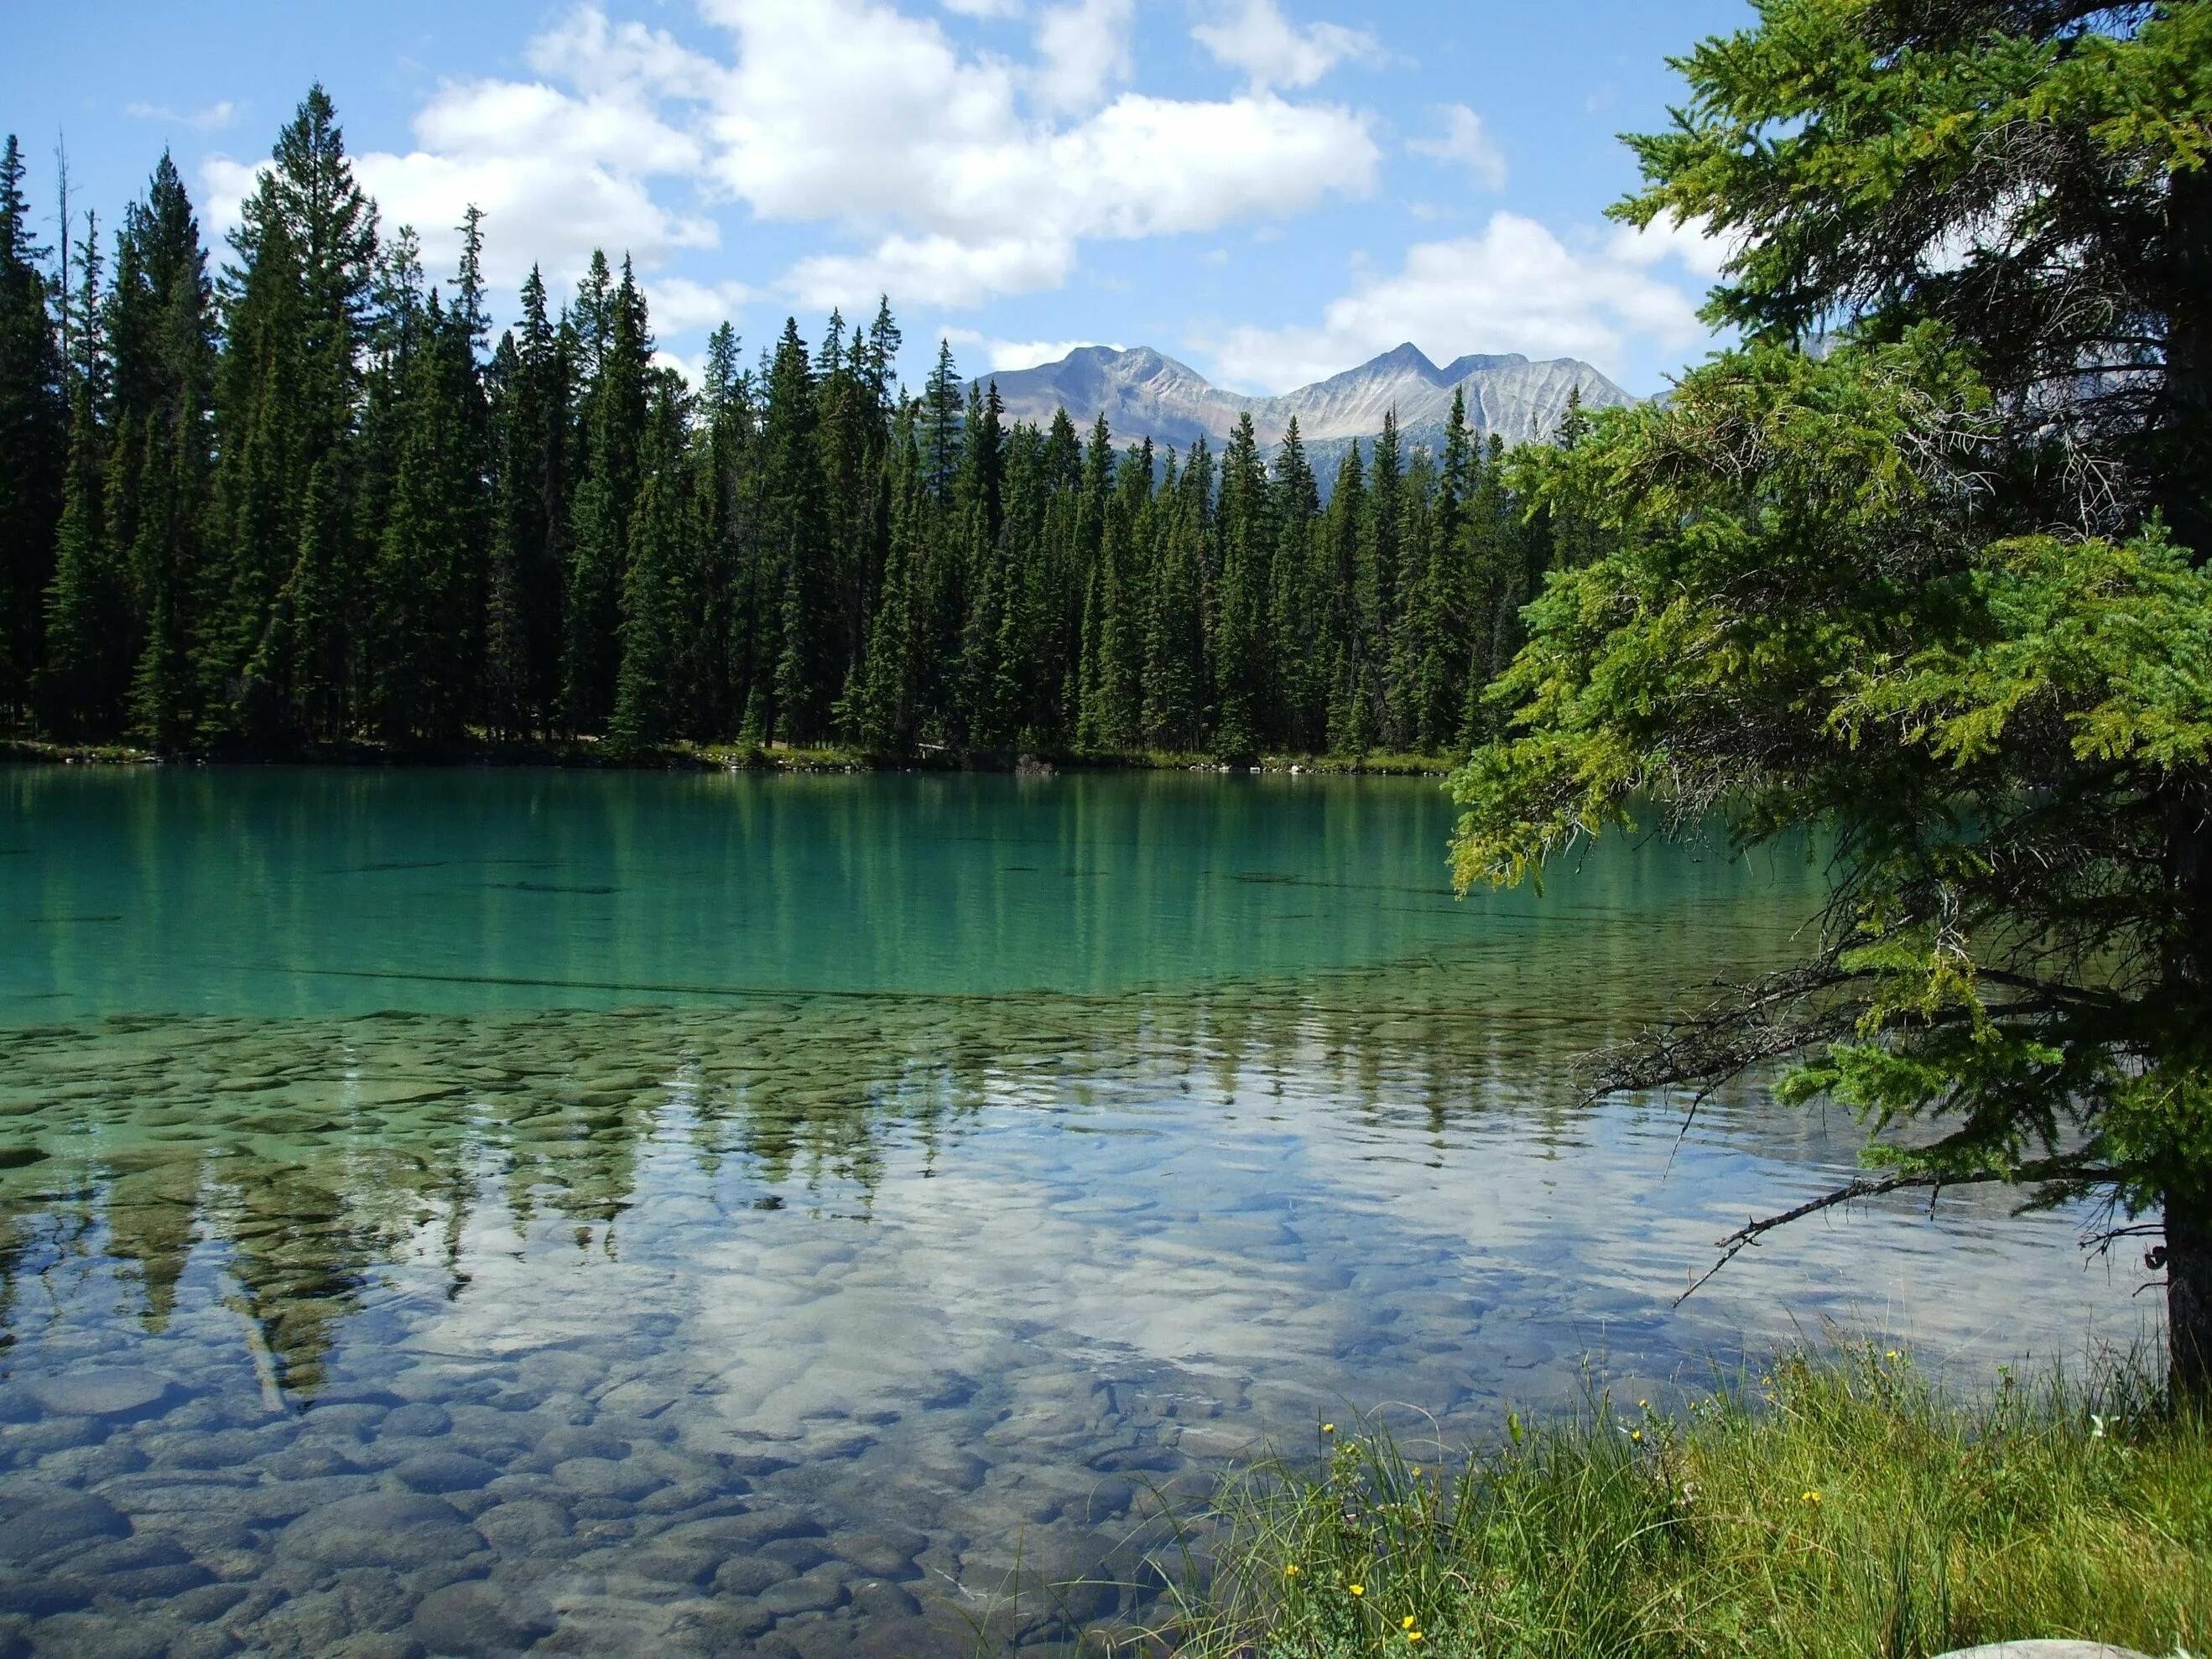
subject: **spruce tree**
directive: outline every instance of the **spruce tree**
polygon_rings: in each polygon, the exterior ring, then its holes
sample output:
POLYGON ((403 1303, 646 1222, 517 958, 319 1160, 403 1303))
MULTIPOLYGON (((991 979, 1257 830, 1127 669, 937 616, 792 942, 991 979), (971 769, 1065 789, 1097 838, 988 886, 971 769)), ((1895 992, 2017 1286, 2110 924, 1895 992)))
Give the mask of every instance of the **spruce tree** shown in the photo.
POLYGON ((819 406, 811 365, 795 320, 788 318, 770 369, 763 435, 761 526, 768 581, 763 599, 773 606, 775 644, 769 701, 763 712, 762 733, 769 741, 780 735, 793 744, 810 741, 826 731, 833 689, 825 642, 822 603, 828 559, 828 514, 818 446, 819 406))
POLYGON ((69 384, 71 417, 62 514, 58 529, 54 573, 46 593, 44 657, 37 675, 34 699, 45 729, 69 735, 110 735, 121 729, 132 654, 130 640, 131 618, 125 574, 107 522, 110 374, 100 283, 102 269, 95 217, 89 217, 78 258, 80 288, 72 303, 69 384))
POLYGON ((1270 673, 1267 623, 1273 548, 1267 479, 1249 411, 1242 415, 1224 454, 1217 523, 1220 570, 1213 654, 1216 719, 1212 742, 1218 752, 1237 757, 1255 752, 1262 740, 1265 718, 1275 695, 1270 673))
POLYGON ((573 546, 565 582, 562 708, 568 729, 580 733, 602 732, 613 707, 619 663, 619 626, 632 517, 641 483, 640 453, 647 416, 652 346, 644 298, 628 258, 612 290, 604 290, 605 260, 597 258, 578 296, 579 331, 591 375, 583 390, 583 470, 573 507, 573 546))
POLYGON ((1331 629, 1334 610, 1328 599, 1319 534, 1322 521, 1317 481, 1308 460, 1296 417, 1291 419, 1273 467, 1272 497, 1275 540, 1269 595, 1270 630, 1278 646, 1276 673, 1279 700, 1273 735, 1288 747, 1318 750, 1326 741, 1328 671, 1332 658, 1331 629))
POLYGON ((0 151, 0 714, 27 709, 40 656, 44 626, 42 599, 52 575, 56 531, 61 514, 70 420, 58 347, 41 264, 46 252, 32 240, 31 210, 23 189, 25 170, 17 141, 11 134, 0 151))
POLYGON ((683 386, 679 379, 665 370, 655 373, 648 426, 639 453, 642 482, 633 520, 623 598, 622 655, 616 705, 608 732, 609 747, 618 755, 635 755, 653 749, 678 735, 690 699, 684 680, 687 651, 684 635, 685 539, 690 529, 683 386))
POLYGON ((107 531, 120 555, 134 595, 137 652, 130 692, 130 726, 160 750, 186 743, 198 719, 193 662, 206 561, 204 534, 213 490, 214 295, 197 222, 180 177, 166 152, 154 173, 145 201, 125 210, 110 306, 114 439, 107 531))
POLYGON ((219 385, 218 536, 231 555, 201 643, 201 676, 212 735, 271 740, 313 728, 330 736, 346 723, 355 557, 349 529, 337 532, 337 547, 303 540, 301 516, 315 467, 331 460, 326 489, 346 475, 346 454, 356 431, 377 250, 375 209, 356 182, 330 99, 317 83, 281 134, 232 239, 238 261, 226 275, 226 357, 219 385), (311 544, 327 570, 303 581, 315 590, 319 617, 341 618, 319 635, 302 630, 285 592, 301 590, 300 552, 311 544))

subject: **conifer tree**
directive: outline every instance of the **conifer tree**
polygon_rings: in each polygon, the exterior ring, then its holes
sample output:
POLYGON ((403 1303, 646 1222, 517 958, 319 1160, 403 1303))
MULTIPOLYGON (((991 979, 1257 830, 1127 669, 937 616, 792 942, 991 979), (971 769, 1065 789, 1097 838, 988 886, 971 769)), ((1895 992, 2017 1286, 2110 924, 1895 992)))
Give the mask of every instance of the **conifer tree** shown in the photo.
MULTIPOLYGON (((283 611, 285 592, 303 545, 301 515, 315 466, 333 459, 332 488, 356 428, 377 243, 374 208, 356 182, 330 99, 314 85, 280 137, 232 240, 239 261, 227 275, 227 353, 220 392, 219 538, 228 548, 228 574, 202 641, 201 677, 215 734, 271 738, 303 730, 313 708, 326 729, 343 724, 351 628, 310 637, 283 611)), ((349 616, 355 563, 349 535, 339 532, 340 546, 325 551, 330 598, 318 615, 349 616)))
POLYGON ((1269 596, 1270 630, 1278 645, 1276 672, 1281 695, 1274 735, 1288 747, 1317 749, 1326 739, 1327 677, 1331 661, 1330 633, 1331 612, 1316 534, 1322 522, 1317 482, 1308 460, 1296 417, 1291 418, 1274 464, 1272 496, 1275 544, 1269 596))
POLYGON ((612 709, 619 665, 618 631, 632 517, 641 483, 640 450, 647 414, 652 343, 643 295, 627 258, 618 283, 607 290, 605 260, 599 257, 579 293, 576 309, 589 376, 583 391, 583 470, 573 507, 574 543, 565 582, 562 708, 565 721, 573 732, 602 732, 612 709))
POLYGON ((608 734, 610 749, 620 755, 649 750, 678 734, 690 696, 684 680, 684 543, 690 526, 685 459, 684 393, 680 380, 665 370, 655 373, 648 424, 640 453, 642 483, 630 530, 630 543, 623 595, 622 654, 617 701, 608 734))
POLYGON ((41 600, 52 579, 69 440, 70 416, 61 362, 41 264, 46 252, 33 241, 31 211, 23 187, 25 170, 17 141, 11 134, 0 151, 0 710, 27 708, 41 652, 44 613, 41 600))
POLYGON ((788 318, 770 368, 763 439, 761 521, 765 568, 764 604, 773 606, 775 648, 769 696, 761 727, 764 738, 803 744, 826 730, 833 684, 823 630, 823 603, 828 551, 828 528, 818 441, 820 411, 812 368, 795 320, 788 318))
POLYGON ((131 688, 130 726, 161 750, 185 743, 197 719, 192 662, 205 564, 204 529, 211 505, 214 453, 210 419, 215 371, 213 293, 196 220, 180 177, 166 152, 154 173, 144 203, 127 208, 120 235, 108 331, 112 362, 113 445, 107 529, 129 576, 135 599, 134 635, 139 644, 131 688))
POLYGON ((130 610, 123 569, 107 526, 109 364, 100 286, 102 266, 95 216, 89 216, 77 258, 80 287, 74 299, 68 374, 70 419, 62 515, 58 527, 54 572, 45 595, 45 649, 33 690, 45 728, 70 735, 112 732, 121 726, 131 658, 130 610))

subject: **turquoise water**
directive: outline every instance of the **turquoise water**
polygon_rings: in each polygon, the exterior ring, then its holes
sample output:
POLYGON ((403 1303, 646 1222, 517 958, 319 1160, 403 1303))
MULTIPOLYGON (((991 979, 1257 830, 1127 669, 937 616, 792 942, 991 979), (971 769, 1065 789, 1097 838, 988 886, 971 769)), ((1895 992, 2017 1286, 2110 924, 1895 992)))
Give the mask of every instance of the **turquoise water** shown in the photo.
POLYGON ((1812 866, 1621 841, 1562 869, 1547 892, 1452 899, 1442 861, 1450 807, 1431 782, 1176 775, 1000 777, 0 769, 0 1640, 45 1651, 969 1653, 975 1632, 1043 1649, 1084 1625, 1145 1620, 1160 1500, 1193 1504, 1224 1462, 1362 1404, 1395 1401, 1455 1431, 1574 1397, 1588 1356, 1623 1389, 1689 1386, 1711 1362, 1838 1322, 1911 1338, 1932 1363, 1966 1370, 2135 1334, 2134 1276, 2077 1255, 2073 1217, 2013 1218, 1990 1201, 1855 1211, 1749 1256, 1679 1310, 1670 1300, 1729 1224, 1819 1191, 1852 1166, 1851 1126, 1738 1091, 1683 1124, 1678 1102, 1578 1103, 1571 1063, 1726 976, 1783 960, 1818 899, 1812 866))

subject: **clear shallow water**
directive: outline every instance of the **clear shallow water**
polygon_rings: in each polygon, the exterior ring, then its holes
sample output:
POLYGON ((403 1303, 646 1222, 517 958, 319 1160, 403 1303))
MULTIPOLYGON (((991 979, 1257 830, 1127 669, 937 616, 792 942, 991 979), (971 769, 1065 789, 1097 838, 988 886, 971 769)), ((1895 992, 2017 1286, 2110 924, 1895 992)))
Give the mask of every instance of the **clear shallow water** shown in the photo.
POLYGON ((1430 783, 1145 775, 1031 780, 11 769, 0 777, 0 1644, 51 1652, 969 1652, 972 1624, 1042 1645, 1081 1620, 1141 1618, 1155 1494, 1195 1495, 1224 1460, 1379 1401, 1434 1414, 1448 1433, 1574 1396, 1586 1354, 1624 1389, 1695 1385, 1707 1364, 1836 1320, 1912 1335, 1935 1360, 1970 1369, 2136 1331, 2133 1276, 2077 1257, 2073 1218, 2007 1218, 1996 1203, 1865 1209, 1755 1252, 1678 1310, 1668 1301, 1729 1224, 1817 1191, 1853 1163, 1851 1126, 1741 1097, 1711 1105, 1687 1130, 1664 1100, 1577 1106, 1567 1062, 1718 975, 1773 961, 1814 902, 1808 868, 1609 845, 1535 895, 1451 900, 1441 860, 1450 809, 1430 783))

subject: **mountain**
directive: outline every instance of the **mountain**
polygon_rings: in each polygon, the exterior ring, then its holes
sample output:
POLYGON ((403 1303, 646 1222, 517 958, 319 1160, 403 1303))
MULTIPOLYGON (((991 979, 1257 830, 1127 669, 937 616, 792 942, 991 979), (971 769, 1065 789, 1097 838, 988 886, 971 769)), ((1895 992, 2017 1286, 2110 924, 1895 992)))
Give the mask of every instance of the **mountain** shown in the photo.
POLYGON ((1379 434, 1386 413, 1395 406, 1405 444, 1440 448, 1455 391, 1464 389, 1469 422, 1479 436, 1498 432, 1509 446, 1547 437, 1556 429, 1571 391, 1579 388, 1584 405, 1598 409, 1637 401, 1589 364, 1570 358, 1534 361, 1520 355, 1462 356, 1441 369, 1408 343, 1363 365, 1284 395, 1253 398, 1217 388, 1190 368, 1150 349, 1081 348, 1055 363, 993 375, 1010 419, 1046 424, 1062 406, 1081 431, 1103 413, 1119 446, 1150 437, 1157 443, 1185 449, 1202 433, 1218 451, 1243 413, 1251 414, 1263 450, 1272 452, 1294 416, 1325 489, 1346 447, 1379 434))

